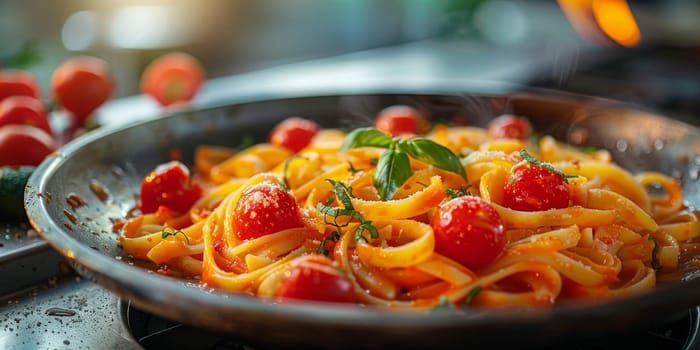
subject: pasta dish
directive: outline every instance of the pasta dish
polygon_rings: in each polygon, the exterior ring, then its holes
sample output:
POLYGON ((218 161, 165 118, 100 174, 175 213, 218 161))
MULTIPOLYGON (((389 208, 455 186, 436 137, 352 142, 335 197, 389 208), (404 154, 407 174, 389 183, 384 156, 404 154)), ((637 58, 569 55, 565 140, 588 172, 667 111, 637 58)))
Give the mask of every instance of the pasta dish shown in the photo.
POLYGON ((461 308, 502 308, 558 304, 568 300, 612 298, 651 291, 662 277, 682 268, 685 246, 700 234, 697 214, 685 205, 679 181, 667 175, 653 172, 631 173, 615 164, 607 151, 574 146, 534 132, 526 118, 508 115, 494 119, 488 127, 434 125, 430 127, 417 110, 406 106, 392 106, 379 113, 373 126, 348 131, 321 128, 309 119, 289 118, 273 128, 267 141, 234 149, 203 145, 197 149, 190 169, 177 159, 159 166, 144 178, 135 214, 118 225, 121 245, 126 255, 154 263, 161 274, 197 279, 203 286, 280 301, 295 299, 364 304, 389 308, 430 309, 443 306, 461 308))

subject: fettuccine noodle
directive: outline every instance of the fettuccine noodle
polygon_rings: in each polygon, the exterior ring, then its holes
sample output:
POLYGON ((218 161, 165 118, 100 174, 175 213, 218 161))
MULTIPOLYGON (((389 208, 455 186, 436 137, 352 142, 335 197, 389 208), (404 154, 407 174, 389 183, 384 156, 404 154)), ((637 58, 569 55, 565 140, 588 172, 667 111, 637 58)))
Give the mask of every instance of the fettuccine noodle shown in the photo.
POLYGON ((486 308, 553 304, 572 299, 607 298, 637 294, 654 289, 659 276, 679 270, 685 244, 694 248, 693 240, 700 235, 700 225, 696 213, 684 205, 680 182, 666 175, 652 172, 632 174, 613 163, 605 150, 587 153, 546 136, 536 142, 495 138, 479 127, 436 127, 426 137, 458 153, 467 178, 412 159, 410 164, 413 174, 391 199, 381 200, 371 179, 382 150, 368 146, 337 152, 346 134, 336 130, 321 130, 307 147, 297 153, 264 142, 237 153, 201 145, 195 160, 195 178, 204 185, 204 194, 186 214, 160 210, 131 218, 122 226, 120 238, 125 254, 160 265, 159 272, 198 278, 204 286, 272 298, 285 273, 298 257, 326 253, 335 268, 348 278, 359 303, 391 308, 431 308, 446 302, 459 304, 468 299, 473 306, 486 308), (438 206, 449 199, 447 189, 466 189, 468 195, 481 197, 495 209, 505 225, 506 248, 493 262, 473 270, 435 251, 435 237, 430 222, 438 206), (285 183, 300 209, 303 227, 288 229, 247 240, 238 240, 232 214, 241 194, 249 187, 265 182, 285 183), (567 184, 572 195, 569 207, 539 211, 519 211, 503 206, 504 188, 516 168, 524 164, 521 149, 573 177, 567 184), (355 233, 360 223, 347 217, 336 239, 327 239, 339 227, 329 224, 329 217, 318 209, 334 195, 330 179, 352 188, 352 207, 376 228, 378 237, 358 240, 355 233))

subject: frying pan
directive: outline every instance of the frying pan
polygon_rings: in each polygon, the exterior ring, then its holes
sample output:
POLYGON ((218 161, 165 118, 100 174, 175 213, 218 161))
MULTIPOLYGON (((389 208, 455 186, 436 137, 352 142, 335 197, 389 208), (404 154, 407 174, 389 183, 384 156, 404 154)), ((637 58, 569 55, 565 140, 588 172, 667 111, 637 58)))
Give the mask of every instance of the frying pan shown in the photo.
POLYGON ((700 187, 697 181, 700 158, 700 129, 639 108, 612 101, 551 91, 494 84, 484 85, 463 83, 456 86, 433 85, 416 88, 397 88, 329 89, 234 98, 125 125, 99 129, 71 142, 41 164, 29 181, 25 194, 25 203, 32 226, 82 275, 94 281, 137 307, 160 316, 212 331, 230 334, 252 344, 267 344, 309 348, 464 348, 470 346, 540 346, 564 340, 582 339, 604 333, 618 333, 648 327, 687 311, 689 307, 700 303, 700 280, 697 273, 688 272, 676 281, 659 285, 653 292, 623 299, 569 303, 525 312, 488 311, 407 313, 360 306, 321 305, 312 303, 275 303, 250 296, 200 288, 197 282, 181 280, 153 273, 149 266, 123 256, 112 222, 123 219, 134 205, 141 179, 157 165, 169 160, 168 155, 173 149, 179 150, 184 161, 192 161, 195 146, 205 144, 236 147, 248 136, 262 142, 273 125, 290 115, 315 119, 321 126, 348 128, 369 125, 379 109, 394 104, 408 104, 420 109, 434 121, 441 120, 484 126, 493 117, 506 113, 528 116, 537 130, 565 141, 585 135, 585 145, 609 149, 617 163, 633 171, 652 170, 674 175, 680 179, 689 205, 694 206, 700 202, 700 187), (81 199, 86 205, 76 206, 75 198, 81 199))

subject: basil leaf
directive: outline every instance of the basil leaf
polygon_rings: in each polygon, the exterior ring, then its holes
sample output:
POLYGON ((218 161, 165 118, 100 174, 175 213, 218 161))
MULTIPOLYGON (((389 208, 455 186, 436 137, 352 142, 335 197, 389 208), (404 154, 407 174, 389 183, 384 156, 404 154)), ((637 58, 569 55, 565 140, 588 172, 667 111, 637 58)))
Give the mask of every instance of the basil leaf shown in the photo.
POLYGON ((393 139, 389 136, 373 128, 360 128, 354 130, 347 135, 344 140, 339 149, 339 151, 346 151, 353 148, 360 147, 364 147, 368 146, 371 147, 390 148, 394 143, 393 139))
POLYGON ((460 159, 449 149, 429 139, 417 138, 399 142, 397 147, 415 159, 434 166, 441 169, 455 173, 461 176, 465 179, 467 178, 464 168, 461 163, 460 159))
POLYGON ((374 184, 377 189, 382 200, 391 199, 396 192, 413 173, 408 156, 403 152, 391 149, 387 149, 381 156, 374 174, 373 180, 374 184))

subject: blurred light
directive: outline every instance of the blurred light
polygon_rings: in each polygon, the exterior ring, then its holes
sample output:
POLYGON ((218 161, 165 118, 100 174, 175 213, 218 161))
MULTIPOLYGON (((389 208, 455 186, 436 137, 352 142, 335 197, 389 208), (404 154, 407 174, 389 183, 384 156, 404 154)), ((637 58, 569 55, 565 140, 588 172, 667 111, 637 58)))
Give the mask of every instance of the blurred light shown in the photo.
POLYGON ((488 40, 497 45, 511 45, 520 42, 525 36, 528 29, 528 23, 522 10, 517 4, 511 1, 496 0, 486 2, 476 10, 474 23, 481 34, 488 40))
POLYGON ((79 11, 70 16, 63 24, 62 33, 62 38, 63 44, 67 50, 74 51, 80 51, 88 49, 95 41, 97 34, 96 26, 97 22, 95 13, 91 11, 79 11))
POLYGON ((593 0, 592 6, 594 15, 600 28, 613 40, 622 45, 629 47, 635 46, 639 44, 641 35, 635 20, 626 0, 593 0))
POLYGON ((141 49, 164 48, 179 45, 189 40, 189 36, 184 25, 186 15, 176 7, 163 5, 164 6, 130 6, 115 10, 109 29, 109 42, 113 47, 132 49, 141 49))
POLYGON ((576 32, 583 38, 587 40, 599 43, 609 43, 611 39, 618 44, 630 47, 638 45, 641 39, 641 35, 639 29, 626 0, 558 0, 560 7, 576 32))

